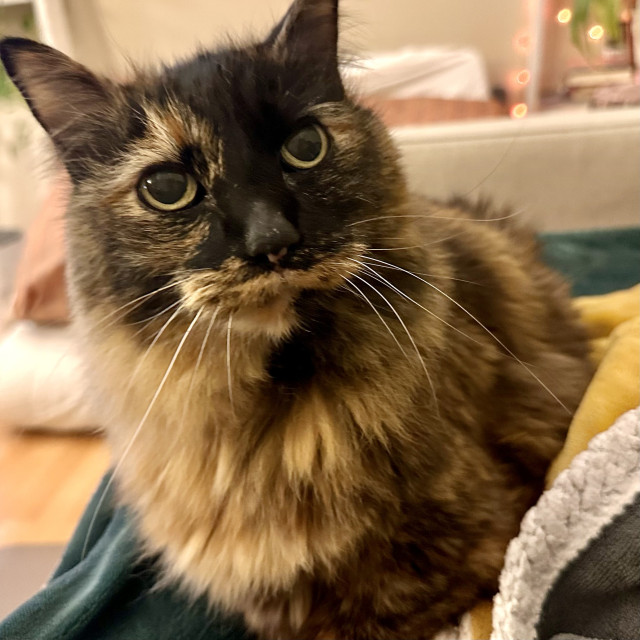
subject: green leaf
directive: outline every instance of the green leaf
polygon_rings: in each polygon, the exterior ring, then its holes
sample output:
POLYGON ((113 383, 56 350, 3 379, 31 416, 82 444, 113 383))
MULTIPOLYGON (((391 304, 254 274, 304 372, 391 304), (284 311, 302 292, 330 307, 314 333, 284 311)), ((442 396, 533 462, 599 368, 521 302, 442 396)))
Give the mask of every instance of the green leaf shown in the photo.
POLYGON ((571 22, 571 39, 576 48, 582 52, 584 52, 586 48, 586 39, 585 32, 589 17, 590 7, 592 0, 574 0, 574 4, 571 22))
POLYGON ((571 23, 571 39, 573 43, 583 54, 587 52, 588 48, 587 31, 592 20, 602 25, 605 31, 608 41, 619 42, 621 38, 621 32, 619 23, 621 11, 621 0, 574 0, 573 13, 571 23))

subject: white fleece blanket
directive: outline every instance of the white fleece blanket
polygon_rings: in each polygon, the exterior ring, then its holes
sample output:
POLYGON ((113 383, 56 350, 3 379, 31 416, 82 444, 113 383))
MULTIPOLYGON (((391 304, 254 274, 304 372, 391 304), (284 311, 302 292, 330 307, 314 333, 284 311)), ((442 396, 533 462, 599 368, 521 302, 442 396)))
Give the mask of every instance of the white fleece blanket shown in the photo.
MULTIPOLYGON (((587 450, 577 455, 568 469, 560 474, 551 488, 544 493, 537 504, 523 518, 520 535, 510 543, 500 581, 500 590, 494 601, 492 640, 529 640, 537 637, 536 625, 540 618, 545 598, 565 567, 619 515, 640 495, 640 408, 624 413, 609 429, 593 438, 587 450)), ((629 562, 640 563, 640 558, 629 558, 629 562)))

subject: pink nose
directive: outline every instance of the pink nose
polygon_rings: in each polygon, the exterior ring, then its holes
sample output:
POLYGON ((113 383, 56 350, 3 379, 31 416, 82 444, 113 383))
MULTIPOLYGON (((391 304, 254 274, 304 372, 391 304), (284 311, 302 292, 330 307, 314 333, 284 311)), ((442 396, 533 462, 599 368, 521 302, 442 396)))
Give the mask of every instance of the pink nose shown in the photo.
POLYGON ((274 264, 277 264, 281 258, 285 256, 287 252, 287 248, 283 247, 277 254, 271 253, 267 254, 267 257, 270 262, 274 264))

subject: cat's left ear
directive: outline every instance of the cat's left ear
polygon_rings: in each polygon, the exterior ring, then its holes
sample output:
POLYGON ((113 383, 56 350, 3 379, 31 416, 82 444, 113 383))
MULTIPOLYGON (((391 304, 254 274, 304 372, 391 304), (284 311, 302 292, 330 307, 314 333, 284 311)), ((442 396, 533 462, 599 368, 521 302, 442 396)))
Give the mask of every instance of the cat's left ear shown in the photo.
POLYGON ((285 15, 272 31, 264 43, 269 47, 280 48, 293 58, 304 58, 321 62, 325 65, 332 65, 337 69, 338 17, 338 0, 295 0, 285 15))

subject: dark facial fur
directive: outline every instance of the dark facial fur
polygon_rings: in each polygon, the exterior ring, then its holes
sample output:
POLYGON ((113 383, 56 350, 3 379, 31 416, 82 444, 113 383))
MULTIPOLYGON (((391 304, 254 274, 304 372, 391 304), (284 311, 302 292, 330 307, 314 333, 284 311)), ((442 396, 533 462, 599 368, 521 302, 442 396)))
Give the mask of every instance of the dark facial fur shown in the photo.
POLYGON ((568 304, 564 284, 539 262, 534 237, 504 217, 460 203, 439 205, 409 196, 391 139, 375 116, 346 95, 336 66, 337 1, 298 0, 264 42, 206 53, 156 73, 140 73, 126 86, 104 81, 52 49, 25 40, 7 39, 0 46, 3 62, 40 122, 48 130, 75 186, 68 214, 69 271, 77 325, 82 330, 97 401, 102 404, 115 457, 120 498, 135 512, 145 551, 159 556, 167 575, 226 609, 243 612, 248 624, 266 638, 428 638, 496 588, 504 550, 540 491, 546 467, 561 447, 570 418, 590 377, 585 337, 568 304), (187 172, 198 184, 192 204, 178 211, 157 211, 140 197, 139 182, 158 168, 187 172), (281 148, 290 135, 307 125, 319 125, 330 141, 325 157, 313 168, 295 169, 283 161, 281 148))

